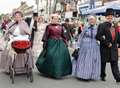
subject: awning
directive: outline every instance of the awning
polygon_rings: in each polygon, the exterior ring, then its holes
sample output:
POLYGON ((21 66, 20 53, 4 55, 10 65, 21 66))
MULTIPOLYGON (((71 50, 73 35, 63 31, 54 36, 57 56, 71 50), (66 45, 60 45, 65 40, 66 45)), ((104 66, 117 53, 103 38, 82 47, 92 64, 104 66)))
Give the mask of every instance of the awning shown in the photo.
POLYGON ((116 12, 120 11, 120 4, 119 3, 117 4, 112 4, 100 7, 93 9, 89 10, 88 13, 89 14, 104 14, 107 8, 113 8, 116 12))

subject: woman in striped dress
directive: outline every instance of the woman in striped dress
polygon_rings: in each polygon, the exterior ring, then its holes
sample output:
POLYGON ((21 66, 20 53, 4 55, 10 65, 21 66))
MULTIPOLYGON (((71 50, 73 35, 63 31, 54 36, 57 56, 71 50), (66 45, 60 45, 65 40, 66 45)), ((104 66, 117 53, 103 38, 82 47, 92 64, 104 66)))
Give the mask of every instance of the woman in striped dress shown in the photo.
POLYGON ((96 21, 95 17, 93 16, 89 16, 88 19, 89 25, 86 27, 84 29, 80 35, 78 41, 77 45, 79 49, 79 53, 77 54, 79 54, 77 60, 72 60, 74 61, 73 66, 73 75, 78 78, 86 81, 87 79, 87 81, 90 80, 99 80, 100 78, 100 68, 101 70, 100 66, 101 68, 100 52, 99 45, 95 38, 97 32, 96 21))

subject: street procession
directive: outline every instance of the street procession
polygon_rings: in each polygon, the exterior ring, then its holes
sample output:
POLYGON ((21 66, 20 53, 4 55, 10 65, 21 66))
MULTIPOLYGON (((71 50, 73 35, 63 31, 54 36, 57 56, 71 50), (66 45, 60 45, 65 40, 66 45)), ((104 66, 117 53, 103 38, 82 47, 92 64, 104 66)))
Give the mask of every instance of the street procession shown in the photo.
POLYGON ((120 88, 120 0, 11 0, 13 1, 7 0, 0 0, 0 88, 102 88, 120 88))

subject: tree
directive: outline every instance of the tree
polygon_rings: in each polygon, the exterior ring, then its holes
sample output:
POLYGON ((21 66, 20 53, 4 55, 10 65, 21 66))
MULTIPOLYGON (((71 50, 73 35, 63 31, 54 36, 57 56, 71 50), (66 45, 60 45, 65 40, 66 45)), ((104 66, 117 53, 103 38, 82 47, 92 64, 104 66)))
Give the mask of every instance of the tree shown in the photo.
POLYGON ((104 4, 106 1, 107 0, 102 0, 102 6, 104 6, 104 4))
POLYGON ((5 14, 3 14, 0 15, 0 19, 1 21, 4 15, 5 14))
POLYGON ((104 7, 104 3, 112 1, 116 1, 114 0, 102 0, 102 4, 104 7))

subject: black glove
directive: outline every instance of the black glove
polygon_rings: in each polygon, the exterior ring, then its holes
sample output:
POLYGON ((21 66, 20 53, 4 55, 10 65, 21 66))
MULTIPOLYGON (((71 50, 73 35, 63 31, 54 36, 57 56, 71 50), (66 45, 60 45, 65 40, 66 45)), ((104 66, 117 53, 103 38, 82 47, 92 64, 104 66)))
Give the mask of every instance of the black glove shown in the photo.
POLYGON ((47 43, 45 41, 43 44, 43 49, 46 49, 47 47, 47 43))
POLYGON ((72 52, 72 56, 76 59, 74 60, 77 60, 79 55, 78 51, 79 53, 79 48, 77 49, 75 49, 73 53, 72 52))

